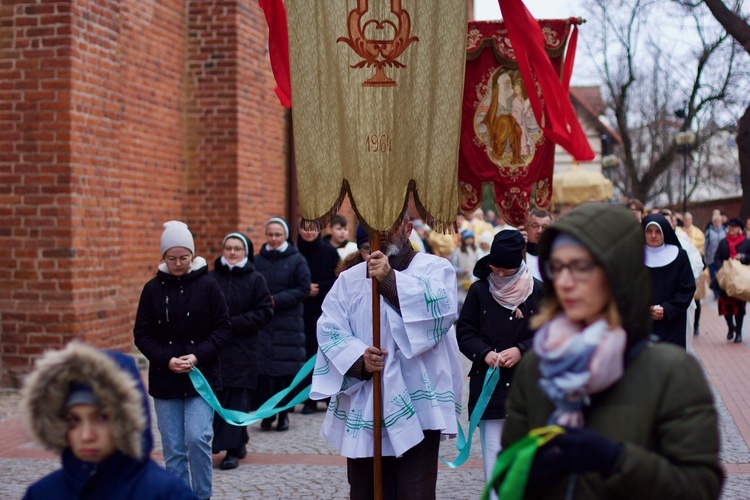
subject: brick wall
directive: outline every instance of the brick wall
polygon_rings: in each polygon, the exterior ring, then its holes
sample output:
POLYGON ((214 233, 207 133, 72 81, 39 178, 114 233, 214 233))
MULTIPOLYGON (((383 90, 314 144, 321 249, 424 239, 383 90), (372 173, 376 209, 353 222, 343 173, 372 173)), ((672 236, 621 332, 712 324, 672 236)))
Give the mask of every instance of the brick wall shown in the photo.
MULTIPOLYGON (((693 216, 694 224, 703 230, 710 222, 713 210, 725 211, 730 218, 739 217, 742 201, 741 197, 735 197, 716 200, 712 200, 697 202, 687 202, 687 209, 693 216)), ((678 204, 667 207, 674 211, 682 213, 682 204, 678 204)))
POLYGON ((140 290, 157 269, 162 221, 184 219, 195 233, 197 253, 212 261, 217 255, 221 237, 230 230, 243 229, 259 244, 264 220, 273 215, 285 215, 287 206, 286 114, 273 93, 273 79, 267 59, 265 23, 256 2, 176 0, 67 0, 63 1, 3 0, 0 6, 0 282, 0 383, 15 385, 40 351, 79 337, 102 347, 131 350, 133 320, 140 290))

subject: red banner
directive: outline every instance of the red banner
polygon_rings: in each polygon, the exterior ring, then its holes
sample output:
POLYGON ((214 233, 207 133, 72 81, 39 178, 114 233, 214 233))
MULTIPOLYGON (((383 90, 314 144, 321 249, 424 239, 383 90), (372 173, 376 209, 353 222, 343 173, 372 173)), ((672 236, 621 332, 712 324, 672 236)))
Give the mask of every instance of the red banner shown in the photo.
MULTIPOLYGON (((529 94, 518 66, 516 56, 503 21, 478 21, 469 23, 467 38, 467 59, 464 89, 461 143, 459 160, 460 209, 465 212, 471 212, 480 206, 482 201, 482 183, 493 182, 497 207, 509 224, 517 226, 524 223, 531 204, 532 183, 536 185, 535 205, 545 208, 550 203, 555 144, 545 135, 549 124, 538 122, 535 116, 533 99, 529 100, 529 94)), ((544 37, 544 47, 554 70, 559 78, 563 68, 566 44, 572 28, 579 22, 576 18, 562 20, 539 20, 538 24, 544 37)), ((533 96, 537 96, 543 108, 548 109, 537 79, 533 96)))

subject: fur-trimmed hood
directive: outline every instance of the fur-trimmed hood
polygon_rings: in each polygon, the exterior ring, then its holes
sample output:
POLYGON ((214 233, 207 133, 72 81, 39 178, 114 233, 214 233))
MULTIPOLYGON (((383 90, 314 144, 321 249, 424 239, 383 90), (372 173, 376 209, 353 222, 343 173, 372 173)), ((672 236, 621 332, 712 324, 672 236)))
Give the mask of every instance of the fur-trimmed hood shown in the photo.
POLYGON ((22 394, 22 405, 28 416, 27 426, 32 436, 46 448, 58 454, 68 447, 66 422, 63 411, 71 383, 84 383, 91 386, 105 414, 109 417, 116 447, 121 453, 136 459, 146 458, 151 450, 152 443, 149 424, 148 403, 132 357, 116 352, 104 352, 82 343, 73 341, 62 350, 46 352, 37 362, 34 371, 25 378, 22 394))
MULTIPOLYGON (((205 259, 200 256, 196 256, 193 260, 187 274, 193 273, 202 269, 207 268, 207 263, 205 259)), ((169 274, 168 268, 165 262, 161 262, 158 266, 158 271, 161 271, 162 273, 169 274)))

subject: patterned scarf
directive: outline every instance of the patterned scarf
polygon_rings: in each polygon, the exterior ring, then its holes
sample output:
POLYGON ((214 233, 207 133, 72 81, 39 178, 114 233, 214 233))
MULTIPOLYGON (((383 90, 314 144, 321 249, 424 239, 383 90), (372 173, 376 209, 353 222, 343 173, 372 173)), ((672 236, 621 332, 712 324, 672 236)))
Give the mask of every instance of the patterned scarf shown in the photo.
POLYGON ((525 262, 522 261, 516 273, 510 276, 498 276, 491 272, 488 276, 489 287, 491 295, 498 304, 507 309, 512 310, 517 318, 523 318, 523 315, 518 307, 526 301, 533 291, 534 282, 529 269, 525 262))
POLYGON ((541 376, 539 383, 540 387, 556 407, 547 424, 574 427, 584 427, 582 408, 589 403, 589 395, 600 392, 611 386, 622 377, 624 366, 624 353, 627 339, 625 331, 621 327, 610 328, 605 320, 600 320, 582 329, 580 324, 569 320, 561 313, 540 329, 534 339, 534 350, 541 359, 539 367, 541 376))

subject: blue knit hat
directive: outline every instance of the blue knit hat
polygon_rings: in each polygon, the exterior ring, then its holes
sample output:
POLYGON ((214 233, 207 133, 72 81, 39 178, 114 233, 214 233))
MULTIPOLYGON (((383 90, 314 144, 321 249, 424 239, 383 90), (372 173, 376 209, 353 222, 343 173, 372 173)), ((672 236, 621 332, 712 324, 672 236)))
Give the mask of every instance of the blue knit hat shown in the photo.
POLYGON ((469 238, 475 238, 475 237, 474 233, 471 230, 467 229, 463 229, 460 234, 462 240, 465 240, 469 238))
POLYGON ((364 226, 360 225, 357 227, 356 238, 356 242, 358 249, 365 243, 369 243, 369 236, 365 230, 364 226))

